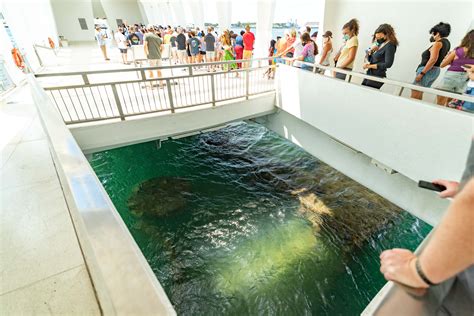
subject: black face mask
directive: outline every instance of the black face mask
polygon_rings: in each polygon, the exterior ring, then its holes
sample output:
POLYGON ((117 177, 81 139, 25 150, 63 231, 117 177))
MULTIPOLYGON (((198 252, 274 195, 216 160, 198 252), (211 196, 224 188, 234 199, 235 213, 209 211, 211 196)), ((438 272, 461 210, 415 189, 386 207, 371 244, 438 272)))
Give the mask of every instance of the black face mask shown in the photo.
POLYGON ((435 39, 433 35, 430 37, 430 42, 435 42, 435 39))
POLYGON ((386 39, 382 38, 380 39, 378 39, 376 40, 379 45, 380 45, 386 41, 386 39))

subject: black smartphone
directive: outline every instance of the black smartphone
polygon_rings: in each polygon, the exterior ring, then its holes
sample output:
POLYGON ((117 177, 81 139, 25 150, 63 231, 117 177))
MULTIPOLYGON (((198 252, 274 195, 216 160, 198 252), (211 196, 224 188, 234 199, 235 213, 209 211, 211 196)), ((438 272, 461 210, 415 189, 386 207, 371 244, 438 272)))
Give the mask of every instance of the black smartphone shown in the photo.
POLYGON ((446 188, 444 185, 434 184, 430 182, 420 180, 418 183, 418 185, 421 189, 422 188, 434 191, 441 192, 447 189, 446 188))

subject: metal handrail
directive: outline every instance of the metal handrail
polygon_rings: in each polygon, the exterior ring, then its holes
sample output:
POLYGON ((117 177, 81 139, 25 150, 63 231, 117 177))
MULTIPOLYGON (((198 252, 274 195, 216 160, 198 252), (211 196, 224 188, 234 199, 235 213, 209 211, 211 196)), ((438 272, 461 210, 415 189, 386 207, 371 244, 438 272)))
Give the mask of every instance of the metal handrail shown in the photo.
MULTIPOLYGON (((383 83, 395 86, 400 87, 398 94, 400 97, 402 94, 404 89, 408 89, 420 91, 426 93, 442 96, 446 97, 465 101, 474 102, 474 97, 468 95, 457 93, 449 92, 433 88, 428 88, 419 86, 409 83, 379 77, 373 76, 358 72, 352 71, 330 66, 324 66, 316 63, 312 63, 301 61, 300 63, 314 68, 312 72, 319 75, 323 75, 317 72, 316 69, 326 70, 339 73, 346 74, 347 76, 345 81, 350 82, 352 77, 356 77, 362 79, 366 79, 383 83)), ((293 61, 290 59, 285 57, 284 60, 293 61)))
POLYGON ((257 62, 268 61, 273 59, 273 57, 265 57, 267 58, 262 58, 244 59, 224 61, 214 62, 184 64, 164 66, 143 67, 139 68, 128 68, 118 69, 104 70, 82 71, 71 72, 53 73, 38 73, 34 76, 38 78, 44 77, 65 76, 78 76, 99 74, 108 73, 135 72, 139 72, 143 70, 147 71, 158 70, 176 69, 189 68, 193 68, 199 66, 212 66, 229 64, 236 63, 248 63, 257 62))

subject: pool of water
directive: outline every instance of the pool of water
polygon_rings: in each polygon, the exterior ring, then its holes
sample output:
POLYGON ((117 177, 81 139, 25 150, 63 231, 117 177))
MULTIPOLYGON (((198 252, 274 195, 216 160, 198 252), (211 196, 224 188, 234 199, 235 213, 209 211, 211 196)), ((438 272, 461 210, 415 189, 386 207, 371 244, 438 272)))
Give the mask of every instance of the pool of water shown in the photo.
POLYGON ((221 130, 162 143, 151 142, 95 153, 90 160, 91 164, 166 292, 179 315, 247 315, 264 314, 287 315, 355 315, 360 313, 385 283, 380 273, 378 256, 384 248, 403 247, 414 250, 432 228, 323 163, 296 146, 261 126, 253 123, 238 123, 221 130))

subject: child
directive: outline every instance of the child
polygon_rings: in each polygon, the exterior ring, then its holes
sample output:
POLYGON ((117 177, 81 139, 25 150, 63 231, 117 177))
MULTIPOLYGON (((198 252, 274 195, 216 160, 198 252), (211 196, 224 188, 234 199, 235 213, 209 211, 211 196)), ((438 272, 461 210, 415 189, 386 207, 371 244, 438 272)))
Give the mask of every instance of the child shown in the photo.
MULTIPOLYGON (((275 58, 273 58, 269 60, 269 66, 270 66, 264 74, 264 78, 266 75, 268 79, 274 79, 275 68, 275 64, 276 62, 275 58)), ((270 46, 268 50, 268 57, 272 57, 276 55, 276 41, 272 39, 270 43, 270 46)))

